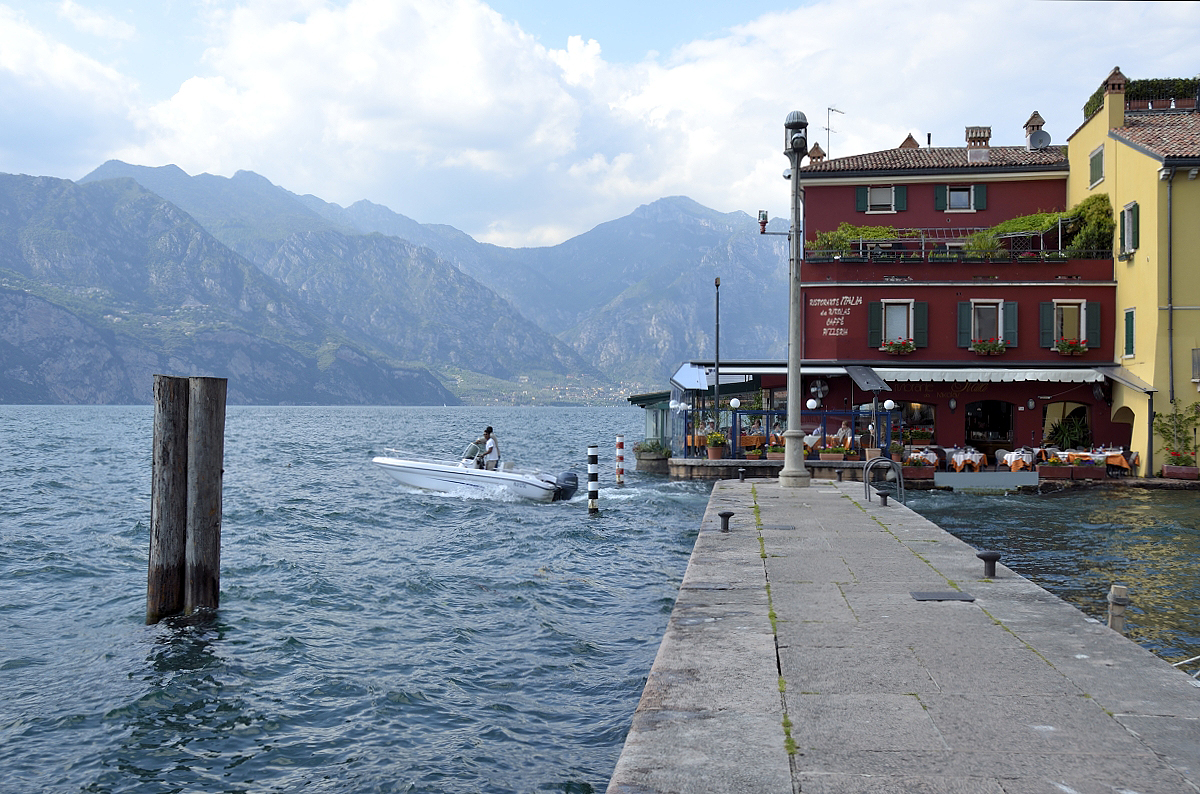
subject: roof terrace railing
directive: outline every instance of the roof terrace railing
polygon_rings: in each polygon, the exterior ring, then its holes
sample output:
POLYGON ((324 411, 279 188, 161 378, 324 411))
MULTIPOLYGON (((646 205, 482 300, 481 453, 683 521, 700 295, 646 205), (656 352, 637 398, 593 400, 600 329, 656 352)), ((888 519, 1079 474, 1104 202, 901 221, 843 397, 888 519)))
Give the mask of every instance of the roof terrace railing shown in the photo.
POLYGON ((932 247, 924 249, 884 248, 865 246, 860 250, 847 252, 843 250, 827 249, 806 249, 804 263, 887 263, 918 262, 1013 263, 1064 262, 1071 259, 1113 259, 1112 250, 1067 251, 1063 250, 1037 250, 974 252, 958 248, 932 247))

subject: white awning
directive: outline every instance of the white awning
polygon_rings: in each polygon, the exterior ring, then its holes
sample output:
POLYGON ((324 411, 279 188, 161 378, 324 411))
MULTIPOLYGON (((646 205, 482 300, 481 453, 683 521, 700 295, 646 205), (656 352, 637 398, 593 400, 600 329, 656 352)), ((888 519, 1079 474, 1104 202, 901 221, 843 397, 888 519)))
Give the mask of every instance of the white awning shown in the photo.
POLYGON ((886 382, 1029 382, 1088 383, 1104 381, 1105 375, 1097 370, 1088 368, 1037 369, 1027 368, 956 368, 938 369, 873 367, 874 371, 886 382))

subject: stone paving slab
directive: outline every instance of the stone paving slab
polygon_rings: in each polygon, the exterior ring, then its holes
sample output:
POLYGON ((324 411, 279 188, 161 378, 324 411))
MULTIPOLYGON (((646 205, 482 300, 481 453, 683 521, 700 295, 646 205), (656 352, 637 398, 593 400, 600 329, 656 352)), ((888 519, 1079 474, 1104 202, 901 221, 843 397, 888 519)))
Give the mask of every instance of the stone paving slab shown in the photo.
POLYGON ((1200 792, 1200 691, 1186 675, 1003 566, 988 580, 974 549, 902 506, 865 500, 861 483, 817 483, 808 488, 780 488, 777 481, 717 482, 670 621, 608 790, 614 794, 706 792, 1004 794, 1175 794, 1200 792), (975 601, 918 601, 912 592, 968 593, 975 601), (721 532, 718 511, 733 510, 729 532, 721 532))

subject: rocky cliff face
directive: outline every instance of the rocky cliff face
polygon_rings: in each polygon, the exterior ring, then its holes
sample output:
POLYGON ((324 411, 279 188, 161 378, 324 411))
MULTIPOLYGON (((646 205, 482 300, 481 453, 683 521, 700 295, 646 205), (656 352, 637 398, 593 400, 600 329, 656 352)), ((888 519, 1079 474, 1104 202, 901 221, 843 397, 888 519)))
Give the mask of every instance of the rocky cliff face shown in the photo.
POLYGON ((299 402, 312 403, 374 402, 383 404, 448 403, 457 401, 427 370, 400 366, 367 346, 357 345, 297 301, 286 290, 210 236, 186 213, 128 179, 77 185, 66 180, 0 175, 0 362, 2 402, 128 403, 149 401, 154 372, 230 377, 230 401, 257 403, 299 402))

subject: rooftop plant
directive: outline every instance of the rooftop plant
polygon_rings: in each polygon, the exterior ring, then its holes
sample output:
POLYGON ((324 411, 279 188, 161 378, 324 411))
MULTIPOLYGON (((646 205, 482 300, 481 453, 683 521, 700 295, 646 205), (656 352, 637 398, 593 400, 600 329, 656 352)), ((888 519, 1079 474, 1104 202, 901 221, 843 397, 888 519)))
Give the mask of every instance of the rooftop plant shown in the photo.
POLYGON ((843 221, 835 230, 818 232, 811 246, 812 250, 826 250, 847 254, 852 252, 861 240, 883 241, 919 237, 919 232, 912 229, 899 229, 889 226, 858 226, 843 221))

